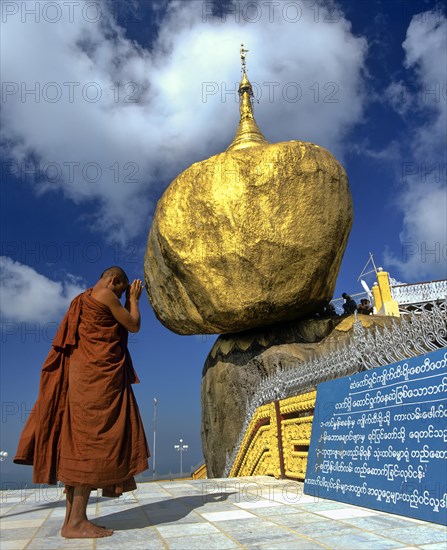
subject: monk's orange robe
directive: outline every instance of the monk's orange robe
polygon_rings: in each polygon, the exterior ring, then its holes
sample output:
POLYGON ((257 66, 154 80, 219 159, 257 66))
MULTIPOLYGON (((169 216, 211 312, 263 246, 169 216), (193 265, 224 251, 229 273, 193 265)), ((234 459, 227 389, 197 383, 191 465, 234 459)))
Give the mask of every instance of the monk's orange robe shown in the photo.
POLYGON ((73 300, 59 328, 42 369, 38 399, 23 429, 14 463, 34 465, 33 483, 56 484, 58 480, 68 485, 82 485, 103 489, 103 496, 118 496, 123 492, 137 488, 133 477, 148 468, 147 460, 150 455, 139 411, 131 385, 139 382, 127 348, 127 330, 115 320, 108 307, 92 297, 90 288, 73 300))

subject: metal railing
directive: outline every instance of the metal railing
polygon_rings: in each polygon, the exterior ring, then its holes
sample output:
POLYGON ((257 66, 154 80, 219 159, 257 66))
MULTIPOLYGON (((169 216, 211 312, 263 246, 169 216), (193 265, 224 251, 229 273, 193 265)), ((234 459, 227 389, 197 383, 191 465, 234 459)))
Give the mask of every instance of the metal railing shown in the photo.
POLYGON ((414 284, 407 284, 392 286, 391 291, 392 296, 400 305, 413 304, 418 304, 426 302, 441 301, 445 300, 447 297, 447 280, 438 280, 440 281, 425 282, 414 284))

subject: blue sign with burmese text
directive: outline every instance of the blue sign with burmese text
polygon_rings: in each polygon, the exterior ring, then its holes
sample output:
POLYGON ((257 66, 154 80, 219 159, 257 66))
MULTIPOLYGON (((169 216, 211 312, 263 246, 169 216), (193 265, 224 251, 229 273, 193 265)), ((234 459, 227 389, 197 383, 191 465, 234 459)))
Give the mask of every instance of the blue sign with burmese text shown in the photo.
POLYGON ((318 385, 317 395, 304 491, 307 494, 447 525, 447 348, 396 363, 318 385))

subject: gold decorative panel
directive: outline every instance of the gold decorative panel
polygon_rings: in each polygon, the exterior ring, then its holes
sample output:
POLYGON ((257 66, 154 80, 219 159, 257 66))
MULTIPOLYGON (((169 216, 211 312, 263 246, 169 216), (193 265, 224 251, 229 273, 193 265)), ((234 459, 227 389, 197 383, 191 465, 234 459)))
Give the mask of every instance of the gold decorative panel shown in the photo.
POLYGON ((260 475, 269 475, 279 478, 287 478, 304 480, 305 475, 315 402, 317 392, 313 391, 308 393, 269 403, 258 408, 255 412, 244 437, 230 473, 230 477, 236 477, 260 475))

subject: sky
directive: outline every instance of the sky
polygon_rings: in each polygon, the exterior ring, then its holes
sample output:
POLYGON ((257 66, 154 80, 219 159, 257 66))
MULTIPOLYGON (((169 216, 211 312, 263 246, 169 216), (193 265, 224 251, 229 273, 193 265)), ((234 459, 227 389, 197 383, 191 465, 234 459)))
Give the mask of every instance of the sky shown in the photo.
MULTIPOLYGON (((188 166, 225 150, 235 135, 239 118, 237 87, 241 74, 239 49, 242 42, 247 50, 247 73, 255 91, 255 119, 269 142, 297 139, 318 144, 332 152, 347 170, 354 204, 354 222, 338 278, 334 298, 363 291, 357 279, 371 252, 377 264, 402 283, 447 279, 447 159, 446 14, 444 4, 429 0, 281 1, 165 1, 127 0, 24 2, 4 0, 1 5, 1 294, 1 449, 10 455, 1 465, 2 484, 29 481, 32 469, 11 463, 23 424, 37 396, 40 371, 57 328, 72 298, 94 284, 108 265, 121 264, 131 279, 142 278, 145 248, 156 204, 172 180, 188 166)), ((174 448, 181 437, 189 447, 183 456, 183 470, 188 472, 203 460, 200 433, 200 389, 202 369, 216 335, 178 336, 159 324, 145 295, 141 298, 142 329, 130 337, 129 346, 141 383, 134 387, 151 449, 153 445, 154 397, 157 401, 156 474, 163 475, 180 471, 179 454, 174 448)))

